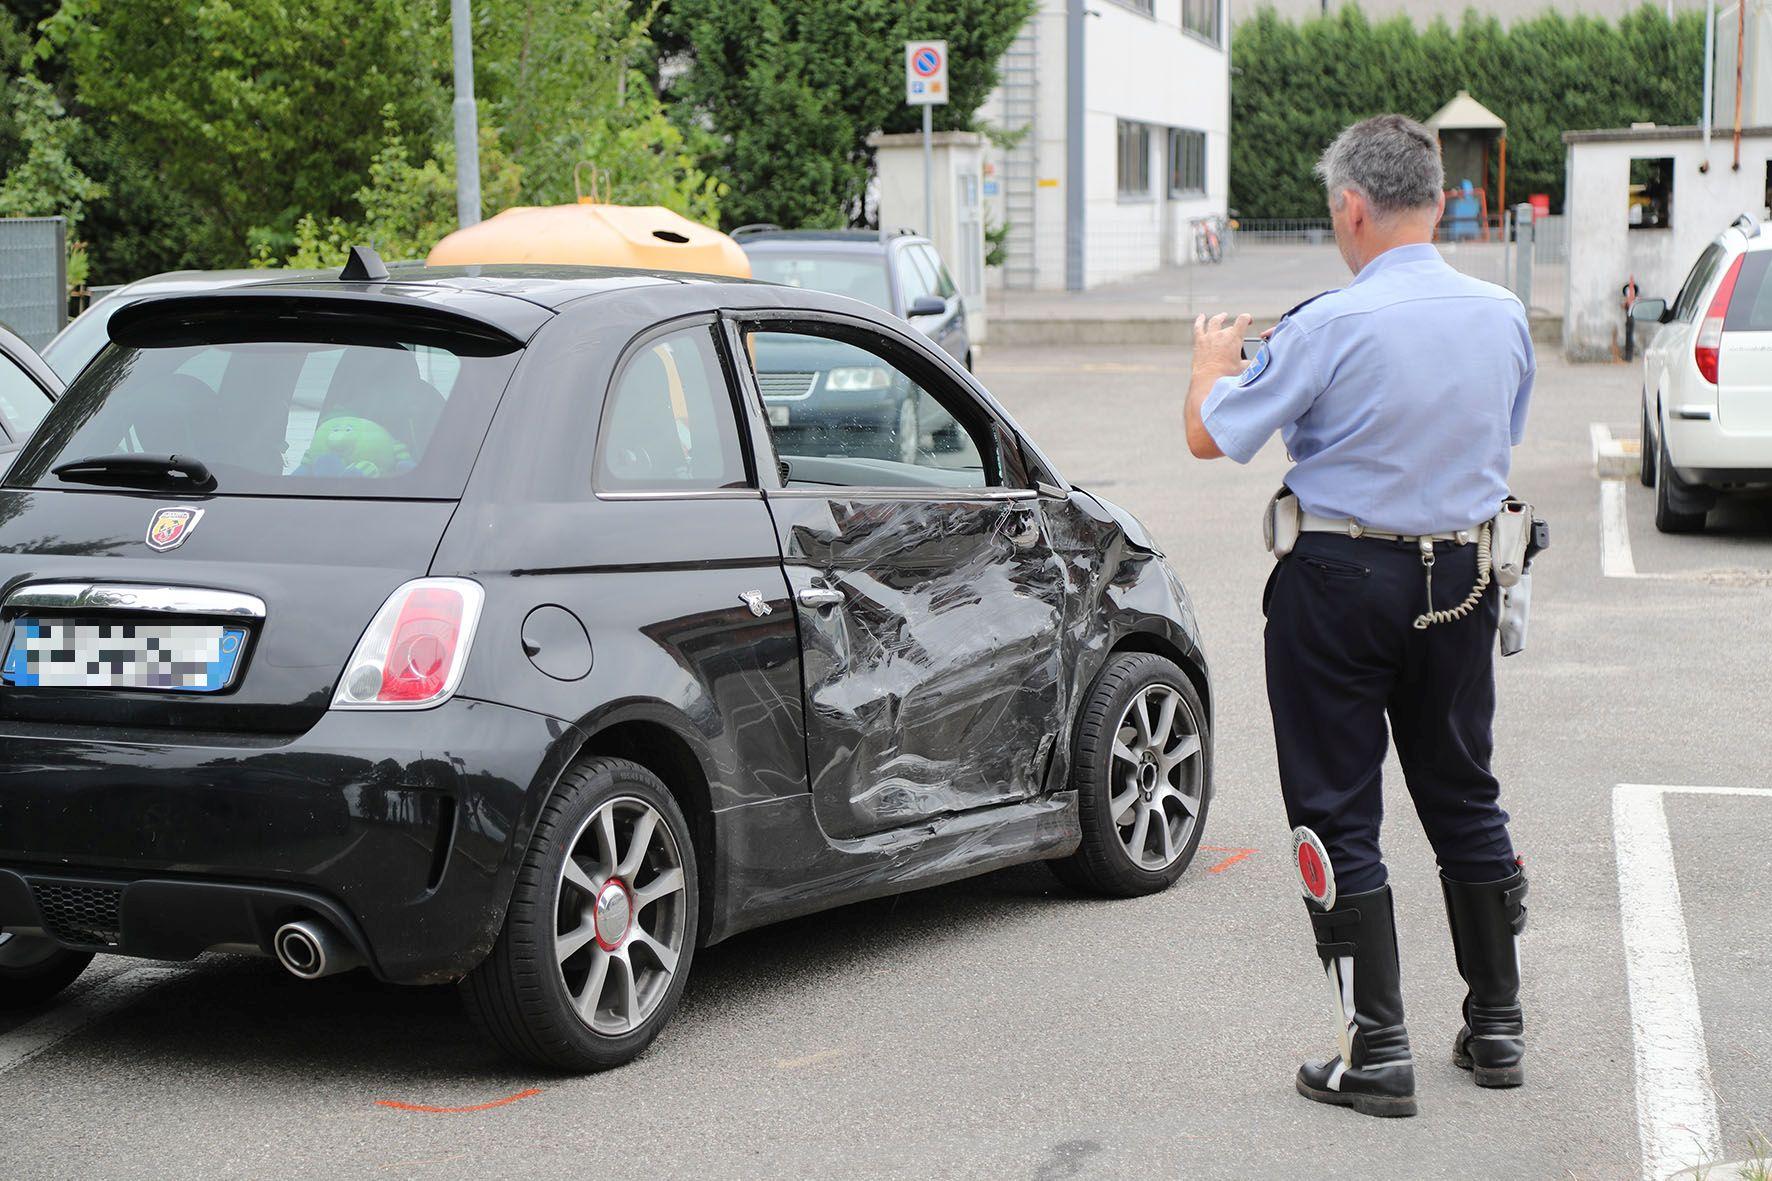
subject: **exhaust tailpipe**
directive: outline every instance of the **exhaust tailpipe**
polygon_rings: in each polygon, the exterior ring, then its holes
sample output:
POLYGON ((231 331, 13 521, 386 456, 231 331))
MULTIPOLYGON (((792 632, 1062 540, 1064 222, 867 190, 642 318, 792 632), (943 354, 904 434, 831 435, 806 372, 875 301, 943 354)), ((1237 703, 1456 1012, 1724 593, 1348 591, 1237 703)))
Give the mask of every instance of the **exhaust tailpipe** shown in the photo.
POLYGON ((327 924, 312 920, 300 920, 286 924, 277 930, 273 943, 275 955, 282 967, 300 979, 313 980, 353 969, 363 964, 363 959, 351 945, 327 924))

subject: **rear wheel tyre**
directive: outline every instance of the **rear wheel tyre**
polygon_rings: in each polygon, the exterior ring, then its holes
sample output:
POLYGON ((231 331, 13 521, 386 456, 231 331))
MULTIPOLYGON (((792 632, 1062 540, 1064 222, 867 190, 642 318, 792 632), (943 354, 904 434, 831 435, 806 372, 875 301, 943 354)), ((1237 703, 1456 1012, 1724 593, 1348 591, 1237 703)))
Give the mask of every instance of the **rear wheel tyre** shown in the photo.
POLYGON ((1172 662, 1156 654, 1138 653, 1112 657, 1089 691, 1079 715, 1073 783, 1078 793, 1082 843, 1069 858, 1051 863, 1060 879, 1082 890, 1128 898, 1162 891, 1178 879, 1192 861, 1201 840, 1211 796, 1211 737, 1200 698, 1185 674, 1172 662))
POLYGON ((1700 532, 1705 524, 1707 513, 1702 510, 1696 512, 1684 511, 1674 508, 1673 499, 1684 487, 1673 472, 1667 451, 1666 441, 1663 437, 1656 448, 1655 497, 1655 524, 1658 531, 1673 534, 1700 532))
POLYGON ((66 950, 47 938, 12 934, 0 935, 0 1011, 15 1010, 36 1006, 56 996, 79 977, 94 958, 92 954, 66 950))
POLYGON ((615 758, 587 758, 569 770, 541 817, 521 867, 504 927, 490 956, 462 982, 468 1010, 502 1048, 530 1064, 567 1072, 597 1071, 623 1065, 641 1054, 671 1017, 687 982, 698 926, 698 876, 690 829, 677 802, 656 775, 633 763, 615 758))
POLYGON ((1641 412, 1639 480, 1643 487, 1650 488, 1655 487, 1656 456, 1651 434, 1649 413, 1645 404, 1641 412))

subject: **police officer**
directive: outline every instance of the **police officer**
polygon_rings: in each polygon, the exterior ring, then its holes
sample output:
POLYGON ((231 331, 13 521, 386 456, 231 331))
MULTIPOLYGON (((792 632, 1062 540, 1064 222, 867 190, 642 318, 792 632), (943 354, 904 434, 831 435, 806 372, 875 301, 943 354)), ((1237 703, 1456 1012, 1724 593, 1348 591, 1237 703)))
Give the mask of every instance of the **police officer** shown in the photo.
MULTIPOLYGON (((1240 358, 1249 316, 1198 321, 1185 425, 1192 453, 1247 463, 1277 430, 1294 462, 1286 477, 1298 539, 1270 576, 1265 594, 1267 679, 1282 789, 1321 962, 1342 1017, 1339 1055, 1300 1067, 1295 1085, 1305 1097, 1375 1115, 1415 1115, 1413 1060, 1404 1021, 1391 894, 1379 845, 1387 716, 1410 794, 1437 857, 1459 971, 1469 987, 1453 1057, 1482 1086, 1515 1086, 1522 1082, 1523 1031, 1515 937, 1524 924, 1525 877, 1511 843, 1491 764, 1498 595, 1487 579, 1490 529, 1508 490, 1510 448, 1521 441, 1536 364, 1524 311, 1511 292, 1453 271, 1431 243, 1444 204, 1442 163, 1434 134, 1408 118, 1389 114, 1349 126, 1325 151, 1316 169, 1327 190, 1337 244, 1355 278, 1349 286, 1300 304, 1274 327, 1251 363, 1240 358)), ((1291 532, 1281 518, 1280 549, 1291 532)))

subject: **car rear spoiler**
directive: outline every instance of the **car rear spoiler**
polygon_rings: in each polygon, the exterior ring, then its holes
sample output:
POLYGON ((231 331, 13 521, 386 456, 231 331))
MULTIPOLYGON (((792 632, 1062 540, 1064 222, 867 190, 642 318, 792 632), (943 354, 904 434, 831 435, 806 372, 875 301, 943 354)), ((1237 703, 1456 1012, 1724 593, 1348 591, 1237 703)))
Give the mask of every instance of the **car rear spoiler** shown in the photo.
POLYGON ((460 293, 460 302, 472 306, 495 301, 494 316, 478 316, 435 299, 436 288, 387 285, 372 291, 274 285, 220 289, 212 292, 147 297, 118 310, 107 325, 110 340, 123 345, 166 347, 263 334, 266 320, 277 322, 286 339, 339 338, 362 330, 376 335, 393 329, 448 337, 450 351, 492 355, 519 349, 553 313, 526 301, 483 293, 460 293))

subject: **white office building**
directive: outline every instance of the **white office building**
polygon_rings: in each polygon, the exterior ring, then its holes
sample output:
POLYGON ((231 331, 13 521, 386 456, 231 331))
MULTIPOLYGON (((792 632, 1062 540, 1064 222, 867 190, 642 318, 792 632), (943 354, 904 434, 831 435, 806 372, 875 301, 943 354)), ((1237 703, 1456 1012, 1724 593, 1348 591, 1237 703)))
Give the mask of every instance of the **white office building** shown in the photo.
POLYGON ((1192 260, 1197 219, 1226 212, 1230 81, 1227 0, 1044 0, 1003 59, 1000 87, 980 113, 981 121, 1021 137, 1010 146, 993 148, 986 158, 984 188, 987 225, 1008 225, 1007 256, 994 281, 1010 290, 1076 290, 1192 260))

